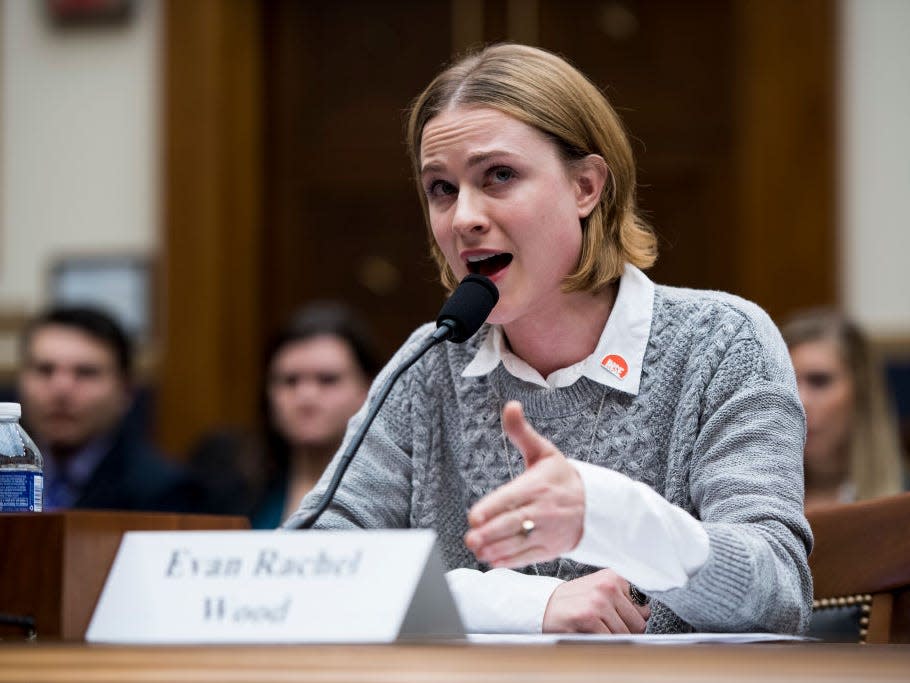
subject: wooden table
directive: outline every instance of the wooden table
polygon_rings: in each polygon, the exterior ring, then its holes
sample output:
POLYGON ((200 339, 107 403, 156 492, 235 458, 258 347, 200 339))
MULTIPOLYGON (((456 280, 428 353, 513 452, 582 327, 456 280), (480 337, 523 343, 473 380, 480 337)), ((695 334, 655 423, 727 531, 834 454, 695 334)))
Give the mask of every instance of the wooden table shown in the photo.
POLYGON ((520 646, 449 644, 443 645, 172 647, 103 646, 71 643, 0 644, 0 683, 23 683, 136 681, 178 683, 214 683, 311 681, 321 683, 371 682, 445 683, 451 681, 514 683, 612 681, 635 682, 654 681, 680 683, 776 681, 910 681, 910 645, 867 645, 785 644, 664 646, 656 645, 563 644, 552 646, 520 646))

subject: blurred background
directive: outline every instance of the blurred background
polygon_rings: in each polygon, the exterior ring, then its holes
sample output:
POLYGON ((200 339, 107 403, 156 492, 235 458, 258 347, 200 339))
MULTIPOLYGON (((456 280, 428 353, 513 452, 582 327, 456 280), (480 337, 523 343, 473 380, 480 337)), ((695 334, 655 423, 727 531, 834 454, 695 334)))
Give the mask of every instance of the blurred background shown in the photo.
POLYGON ((507 39, 541 46, 565 55, 600 85, 624 118, 639 163, 640 203, 661 237, 661 256, 651 275, 658 283, 729 290, 759 303, 778 321, 806 306, 837 305, 864 326, 888 361, 889 376, 906 432, 910 413, 910 288, 910 3, 905 0, 70 0, 1 0, 0 19, 0 387, 12 385, 17 365, 16 335, 27 317, 49 302, 90 300, 116 311, 141 344, 146 416, 164 450, 180 455, 205 431, 226 425, 252 427, 257 421, 263 347, 291 311, 313 298, 340 298, 366 314, 388 356, 418 323, 433 318, 444 296, 426 250, 426 234, 403 143, 404 110, 444 63, 471 46, 507 39))

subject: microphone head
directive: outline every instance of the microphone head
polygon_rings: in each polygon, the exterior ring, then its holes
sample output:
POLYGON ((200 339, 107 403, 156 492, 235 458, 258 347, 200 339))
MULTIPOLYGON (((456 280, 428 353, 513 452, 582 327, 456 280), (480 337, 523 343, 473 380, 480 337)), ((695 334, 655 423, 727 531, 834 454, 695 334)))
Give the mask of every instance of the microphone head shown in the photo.
POLYGON ((453 331, 448 340, 457 343, 464 342, 476 333, 497 303, 499 296, 498 290, 490 279, 481 275, 469 274, 462 281, 443 306, 437 318, 437 327, 444 325, 451 327, 453 331))

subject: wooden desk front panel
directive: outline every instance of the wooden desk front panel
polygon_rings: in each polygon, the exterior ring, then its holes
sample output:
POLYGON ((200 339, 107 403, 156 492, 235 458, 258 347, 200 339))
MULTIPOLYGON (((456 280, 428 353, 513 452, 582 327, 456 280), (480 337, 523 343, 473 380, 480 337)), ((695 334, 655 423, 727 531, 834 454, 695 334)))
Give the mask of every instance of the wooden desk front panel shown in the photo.
POLYGON ((360 646, 124 647, 76 644, 0 645, 0 683, 24 683, 133 681, 179 683, 272 682, 367 683, 399 681, 410 683, 441 683, 459 681, 506 683, 616 681, 661 681, 681 683, 756 681, 910 681, 910 647, 809 644, 730 646, 669 646, 568 644, 553 646, 414 645, 360 646))
MULTIPOLYGON (((245 518, 220 516, 75 510, 49 513, 8 513, 0 515, 0 544, 3 554, 0 570, 0 612, 34 617, 40 639, 79 640, 83 638, 96 603, 124 532, 130 530, 181 530, 246 529, 249 525, 245 518)), ((0 636, 16 636, 15 630, 2 629, 0 636)))

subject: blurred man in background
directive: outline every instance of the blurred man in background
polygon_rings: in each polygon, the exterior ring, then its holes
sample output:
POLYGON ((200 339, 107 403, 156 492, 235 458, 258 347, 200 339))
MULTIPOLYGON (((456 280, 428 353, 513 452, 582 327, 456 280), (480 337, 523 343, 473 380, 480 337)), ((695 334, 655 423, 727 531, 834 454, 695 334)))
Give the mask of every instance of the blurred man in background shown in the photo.
POLYGON ((21 340, 21 361, 18 385, 25 426, 43 453, 45 474, 44 509, 81 508, 184 511, 194 509, 194 486, 178 468, 159 457, 137 426, 131 426, 125 418, 133 402, 132 372, 133 350, 129 339, 121 327, 107 315, 90 307, 52 308, 27 324, 21 340))

